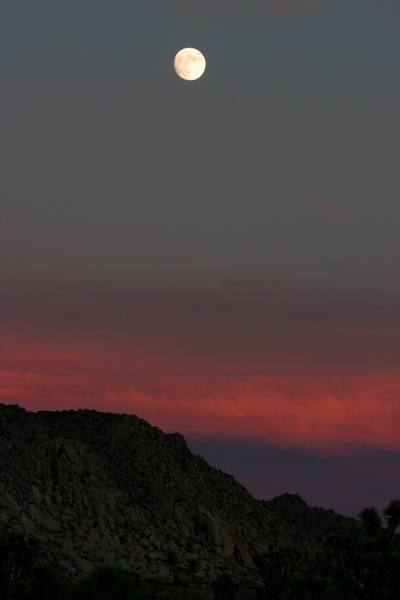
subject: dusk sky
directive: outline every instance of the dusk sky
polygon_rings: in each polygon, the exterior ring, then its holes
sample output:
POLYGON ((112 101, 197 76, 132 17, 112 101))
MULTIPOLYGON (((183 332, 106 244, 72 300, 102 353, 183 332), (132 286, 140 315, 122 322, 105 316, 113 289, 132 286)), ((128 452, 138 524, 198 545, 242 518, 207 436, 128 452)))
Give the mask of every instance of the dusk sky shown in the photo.
POLYGON ((235 477, 256 497, 268 500, 284 492, 299 493, 307 503, 354 516, 367 505, 382 508, 400 493, 400 2, 394 0, 0 0, 0 403, 16 403, 30 410, 90 409, 135 414, 167 432, 182 432, 192 450, 235 477), (191 83, 179 78, 172 67, 176 52, 187 46, 199 49, 208 61, 204 75, 191 83))

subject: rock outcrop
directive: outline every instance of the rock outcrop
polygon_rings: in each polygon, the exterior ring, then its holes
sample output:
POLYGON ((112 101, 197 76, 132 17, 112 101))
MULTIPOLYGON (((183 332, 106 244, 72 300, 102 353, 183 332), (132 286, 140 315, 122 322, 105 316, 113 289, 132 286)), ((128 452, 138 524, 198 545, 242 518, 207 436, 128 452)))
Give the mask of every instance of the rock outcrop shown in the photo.
POLYGON ((135 572, 144 578, 154 578, 167 581, 172 577, 167 554, 176 553, 181 577, 188 573, 190 564, 197 563, 197 581, 208 582, 222 572, 229 572, 237 580, 253 583, 258 579, 252 560, 254 553, 267 551, 269 543, 300 548, 310 557, 319 549, 324 539, 331 534, 359 533, 360 527, 356 521, 319 508, 310 508, 300 497, 287 494, 268 502, 255 500, 234 478, 212 467, 201 457, 192 455, 181 434, 166 434, 136 416, 120 415, 86 410, 30 413, 15 405, 0 405, 0 532, 11 531, 34 535, 41 540, 40 550, 45 561, 58 563, 63 575, 73 579, 92 571, 95 565, 106 562, 135 572))

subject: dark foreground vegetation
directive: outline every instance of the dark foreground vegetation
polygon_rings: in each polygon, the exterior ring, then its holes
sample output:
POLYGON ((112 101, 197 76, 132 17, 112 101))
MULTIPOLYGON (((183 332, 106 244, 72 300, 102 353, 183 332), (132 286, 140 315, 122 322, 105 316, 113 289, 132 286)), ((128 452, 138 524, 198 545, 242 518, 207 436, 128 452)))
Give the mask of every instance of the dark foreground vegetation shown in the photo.
POLYGON ((180 558, 167 553, 166 559, 171 575, 171 583, 142 582, 137 575, 105 564, 99 566, 90 574, 74 582, 65 581, 59 577, 57 565, 44 564, 36 559, 40 543, 35 537, 26 538, 20 534, 3 532, 0 538, 0 600, 206 600, 361 600, 398 600, 400 587, 400 535, 395 532, 400 523, 400 500, 393 500, 383 512, 384 522, 375 507, 364 508, 359 515, 364 528, 364 535, 358 538, 348 537, 338 537, 325 540, 323 549, 312 561, 307 563, 301 553, 289 548, 270 548, 268 553, 254 556, 254 563, 263 583, 258 589, 247 589, 236 584, 228 573, 219 575, 210 586, 195 586, 196 564, 192 562, 185 578, 179 577, 177 567, 180 558))

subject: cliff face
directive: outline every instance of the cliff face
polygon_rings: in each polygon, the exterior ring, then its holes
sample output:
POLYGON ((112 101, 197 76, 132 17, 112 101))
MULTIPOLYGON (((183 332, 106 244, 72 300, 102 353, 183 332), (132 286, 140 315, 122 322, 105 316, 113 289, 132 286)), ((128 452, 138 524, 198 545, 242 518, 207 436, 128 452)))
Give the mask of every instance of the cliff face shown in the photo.
POLYGON ((37 536, 41 541, 42 559, 57 562, 65 576, 75 578, 93 570, 96 564, 106 562, 137 572, 143 577, 169 580, 168 550, 177 554, 182 576, 191 561, 197 560, 196 579, 208 582, 221 572, 230 572, 236 579, 251 582, 257 579, 252 561, 253 553, 267 550, 269 542, 300 548, 311 557, 330 534, 359 533, 360 527, 356 521, 319 508, 309 508, 299 496, 285 494, 269 502, 255 500, 234 478, 212 467, 201 457, 192 455, 181 434, 166 434, 136 416, 120 415, 86 410, 30 413, 19 407, 0 404, 0 531, 14 531, 37 536))

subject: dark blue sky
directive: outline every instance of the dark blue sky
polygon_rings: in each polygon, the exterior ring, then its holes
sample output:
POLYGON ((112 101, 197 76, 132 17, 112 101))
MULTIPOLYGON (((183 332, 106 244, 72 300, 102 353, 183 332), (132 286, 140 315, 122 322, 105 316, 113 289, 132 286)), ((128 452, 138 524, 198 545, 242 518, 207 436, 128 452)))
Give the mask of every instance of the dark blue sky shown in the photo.
POLYGON ((400 397, 400 124, 400 9, 397 0, 45 0, 2 0, 0 4, 0 203, 0 331, 5 352, 0 359, 0 396, 32 409, 85 407, 134 413, 169 431, 180 430, 203 453, 243 480, 259 498, 296 490, 308 501, 354 514, 366 504, 386 505, 400 486, 389 466, 399 457, 400 397), (173 70, 175 52, 186 46, 198 48, 208 61, 204 76, 193 82, 182 81, 173 70))

